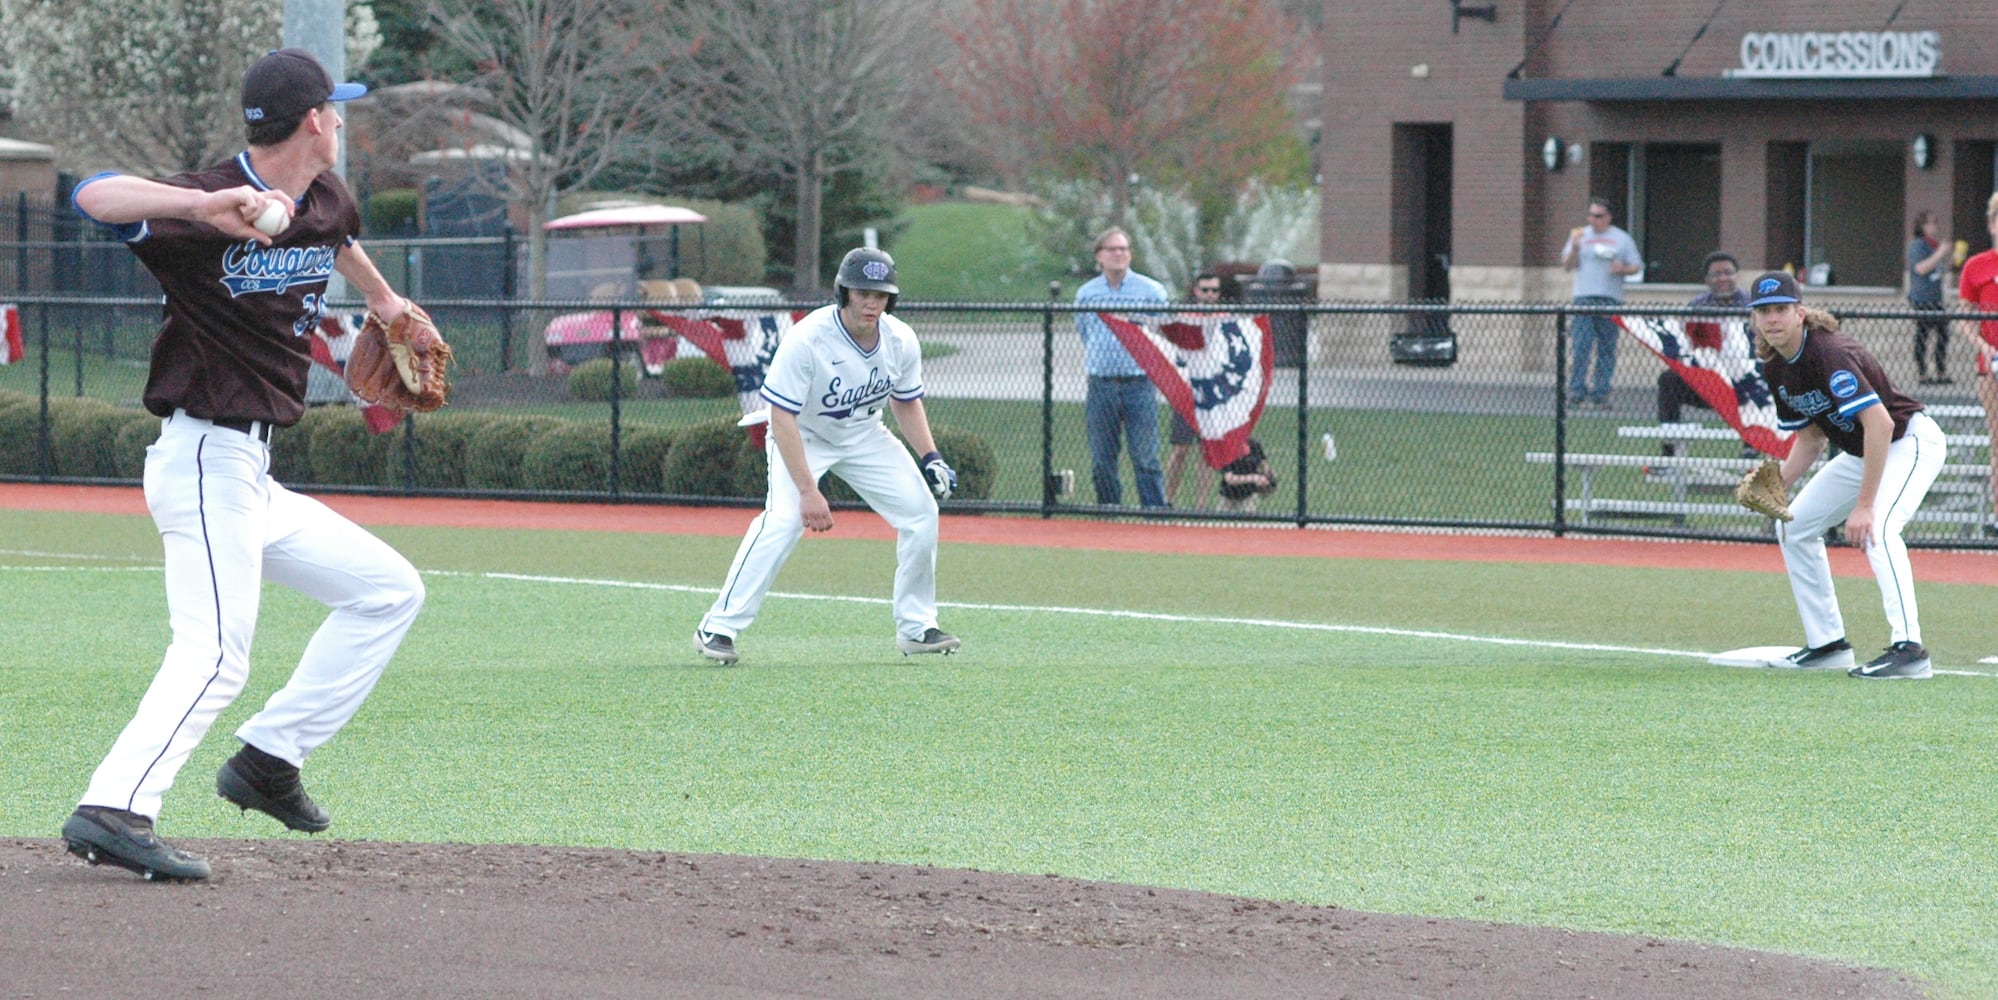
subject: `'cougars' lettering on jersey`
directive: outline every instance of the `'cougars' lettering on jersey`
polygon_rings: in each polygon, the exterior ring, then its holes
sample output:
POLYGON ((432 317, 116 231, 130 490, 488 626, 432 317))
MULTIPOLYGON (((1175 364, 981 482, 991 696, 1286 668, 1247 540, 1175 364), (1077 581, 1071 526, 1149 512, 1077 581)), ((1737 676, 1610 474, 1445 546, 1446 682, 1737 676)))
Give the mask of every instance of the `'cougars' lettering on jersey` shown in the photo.
POLYGON ((1787 387, 1779 387, 1778 392, 1785 404, 1802 416, 1805 421, 1821 417, 1841 429, 1851 431, 1855 424, 1850 417, 1838 413, 1832 401, 1823 390, 1813 390, 1793 395, 1787 387))
POLYGON ((246 240, 241 243, 230 245, 223 255, 221 282, 230 292, 232 298, 255 292, 282 292, 296 285, 314 285, 327 282, 333 272, 338 249, 326 246, 284 247, 263 247, 255 240, 246 240))

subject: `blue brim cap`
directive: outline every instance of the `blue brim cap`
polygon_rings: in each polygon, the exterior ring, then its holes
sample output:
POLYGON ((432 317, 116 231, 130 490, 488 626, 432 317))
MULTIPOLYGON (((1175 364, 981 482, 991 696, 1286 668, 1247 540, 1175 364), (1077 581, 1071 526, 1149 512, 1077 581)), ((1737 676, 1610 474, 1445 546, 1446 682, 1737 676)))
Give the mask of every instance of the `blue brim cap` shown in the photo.
POLYGON ((367 94, 367 86, 356 83, 335 83, 312 54, 301 48, 288 48, 270 52, 258 60, 245 74, 242 86, 242 104, 245 122, 279 121, 298 116, 329 101, 349 101, 367 94))
POLYGON ((1748 286, 1751 297, 1750 308, 1776 304, 1801 303, 1800 291, 1794 276, 1785 271, 1772 271, 1757 277, 1748 286))

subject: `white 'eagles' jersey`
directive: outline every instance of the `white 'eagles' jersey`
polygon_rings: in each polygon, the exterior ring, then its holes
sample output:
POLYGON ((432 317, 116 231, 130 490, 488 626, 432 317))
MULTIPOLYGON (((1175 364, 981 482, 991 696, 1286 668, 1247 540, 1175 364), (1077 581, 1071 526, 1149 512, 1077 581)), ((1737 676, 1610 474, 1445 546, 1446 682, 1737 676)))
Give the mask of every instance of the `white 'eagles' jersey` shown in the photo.
POLYGON ((882 426, 881 412, 890 399, 909 401, 922 398, 920 346, 912 329, 898 318, 884 313, 878 323, 880 335, 873 351, 862 351, 844 325, 836 303, 816 310, 789 327, 769 365, 760 394, 772 405, 797 415, 801 431, 836 448, 854 445, 882 426))

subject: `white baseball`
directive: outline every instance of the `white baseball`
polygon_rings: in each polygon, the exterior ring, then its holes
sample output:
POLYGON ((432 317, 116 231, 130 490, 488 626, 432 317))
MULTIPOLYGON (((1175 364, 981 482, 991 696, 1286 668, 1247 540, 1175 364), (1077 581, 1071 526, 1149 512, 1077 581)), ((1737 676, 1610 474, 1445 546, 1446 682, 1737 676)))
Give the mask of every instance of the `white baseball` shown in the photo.
POLYGON ((255 228, 266 235, 274 237, 286 229, 291 221, 291 214, 281 202, 269 202, 253 223, 255 228))

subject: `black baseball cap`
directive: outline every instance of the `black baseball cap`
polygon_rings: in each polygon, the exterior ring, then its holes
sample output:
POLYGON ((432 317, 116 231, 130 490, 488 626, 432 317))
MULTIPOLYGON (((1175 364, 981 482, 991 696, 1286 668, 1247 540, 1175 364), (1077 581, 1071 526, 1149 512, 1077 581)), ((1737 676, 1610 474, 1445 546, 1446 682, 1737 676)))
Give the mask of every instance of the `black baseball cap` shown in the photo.
POLYGON ((1772 271, 1757 277, 1749 286, 1749 292, 1752 297, 1749 308, 1775 304, 1801 303, 1800 291, 1794 276, 1785 271, 1772 271))
POLYGON ((355 83, 335 84, 320 63, 306 49, 287 48, 270 52, 258 60, 244 75, 241 96, 245 122, 275 121, 298 116, 328 101, 349 101, 367 94, 367 86, 355 83))

